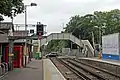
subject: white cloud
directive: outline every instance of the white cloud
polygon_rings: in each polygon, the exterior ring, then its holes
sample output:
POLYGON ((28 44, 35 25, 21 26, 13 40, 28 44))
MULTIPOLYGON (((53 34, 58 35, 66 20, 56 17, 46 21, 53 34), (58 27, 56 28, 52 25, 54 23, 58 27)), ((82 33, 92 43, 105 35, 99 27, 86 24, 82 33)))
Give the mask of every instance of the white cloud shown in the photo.
MULTIPOLYGON (((106 10, 108 11, 109 10, 117 8, 119 9, 120 7, 119 2, 120 4, 120 0, 24 0, 25 5, 26 4, 30 4, 31 2, 35 2, 39 5, 36 7, 32 7, 26 8, 29 10, 27 11, 28 17, 28 21, 29 25, 31 23, 36 24, 37 21, 39 21, 45 24, 47 24, 47 29, 48 33, 55 32, 61 32, 61 31, 63 27, 61 26, 64 21, 65 25, 69 20, 70 17, 76 15, 84 15, 88 13, 93 13, 91 12, 102 10, 100 11, 106 10)), ((14 21, 16 23, 20 23, 24 24, 24 14, 21 14, 17 16, 14 21)), ((8 20, 10 19, 6 18, 5 17, 6 21, 10 21, 8 20)))

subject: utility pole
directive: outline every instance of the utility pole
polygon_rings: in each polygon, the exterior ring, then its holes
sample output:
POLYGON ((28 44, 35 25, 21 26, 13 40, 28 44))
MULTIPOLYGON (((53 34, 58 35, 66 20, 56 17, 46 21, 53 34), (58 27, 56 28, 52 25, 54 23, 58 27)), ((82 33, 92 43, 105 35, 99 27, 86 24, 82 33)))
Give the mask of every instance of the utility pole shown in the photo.
MULTIPOLYGON (((37 4, 36 3, 32 3, 29 5, 24 5, 25 11, 25 36, 29 36, 28 35, 27 28, 27 7, 30 6, 37 6, 37 4)), ((25 41, 26 39, 25 44, 25 51, 24 49, 25 52, 24 54, 25 58, 25 66, 26 68, 27 60, 27 37, 26 37, 25 41)))
POLYGON ((9 64, 8 69, 10 72, 13 68, 13 64, 12 60, 13 54, 13 47, 14 41, 13 40, 9 40, 9 62, 8 66, 9 64))
POLYGON ((95 46, 94 35, 93 31, 92 30, 92 39, 94 52, 94 57, 95 55, 95 46))
POLYGON ((47 25, 42 24, 39 22, 37 22, 37 28, 36 29, 37 33, 36 33, 38 36, 38 52, 40 56, 41 54, 41 58, 43 55, 41 50, 40 52, 41 48, 41 43, 42 35, 46 34, 45 33, 44 30, 44 27, 47 25))
POLYGON ((40 52, 41 43, 42 35, 40 31, 38 38, 39 36, 38 41, 38 52, 40 52))
POLYGON ((72 46, 73 44, 71 40, 71 52, 73 47, 72 46))
MULTIPOLYGON (((13 48, 14 42, 14 40, 9 39, 9 49, 8 62, 9 62, 8 65, 8 69, 9 71, 13 70, 13 59, 14 53, 13 55, 13 50, 14 46, 13 48)), ((13 23, 14 13, 14 8, 12 11, 11 21, 12 23, 12 31, 14 27, 13 23)), ((12 33, 13 32, 10 32, 10 36, 12 33)))
MULTIPOLYGON (((25 5, 25 36, 27 36, 27 5, 25 5)), ((27 60, 27 38, 24 40, 26 40, 25 43, 25 51, 24 55, 25 57, 25 65, 24 65, 26 68, 27 60)))
POLYGON ((101 29, 102 29, 100 25, 99 30, 99 44, 100 54, 101 52, 101 29))

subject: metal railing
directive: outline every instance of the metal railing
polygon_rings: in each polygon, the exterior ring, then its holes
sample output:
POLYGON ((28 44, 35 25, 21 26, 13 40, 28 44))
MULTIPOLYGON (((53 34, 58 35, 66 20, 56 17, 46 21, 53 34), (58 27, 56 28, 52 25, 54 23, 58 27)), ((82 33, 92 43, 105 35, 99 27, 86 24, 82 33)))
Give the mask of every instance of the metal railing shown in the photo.
POLYGON ((0 80, 8 73, 8 63, 2 62, 4 63, 0 63, 0 80))

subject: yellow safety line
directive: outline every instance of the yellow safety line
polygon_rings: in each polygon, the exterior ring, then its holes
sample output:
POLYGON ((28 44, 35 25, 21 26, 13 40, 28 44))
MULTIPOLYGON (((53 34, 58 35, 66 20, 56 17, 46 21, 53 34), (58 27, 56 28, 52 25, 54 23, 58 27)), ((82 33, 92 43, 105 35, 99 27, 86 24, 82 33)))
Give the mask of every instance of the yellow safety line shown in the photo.
POLYGON ((48 70, 48 66, 49 68, 47 60, 45 58, 43 62, 44 66, 44 80, 52 80, 52 76, 49 69, 48 70))

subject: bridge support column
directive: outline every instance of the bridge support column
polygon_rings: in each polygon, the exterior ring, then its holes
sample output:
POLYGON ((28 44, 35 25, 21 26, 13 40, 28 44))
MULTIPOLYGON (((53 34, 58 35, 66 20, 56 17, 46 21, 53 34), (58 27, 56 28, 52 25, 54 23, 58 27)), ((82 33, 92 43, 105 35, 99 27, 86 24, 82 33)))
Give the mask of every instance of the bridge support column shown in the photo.
POLYGON ((71 40, 71 52, 73 47, 72 45, 73 45, 72 41, 71 40))
POLYGON ((13 70, 13 56, 14 56, 13 52, 13 48, 14 40, 9 40, 9 56, 8 69, 9 71, 13 70))

